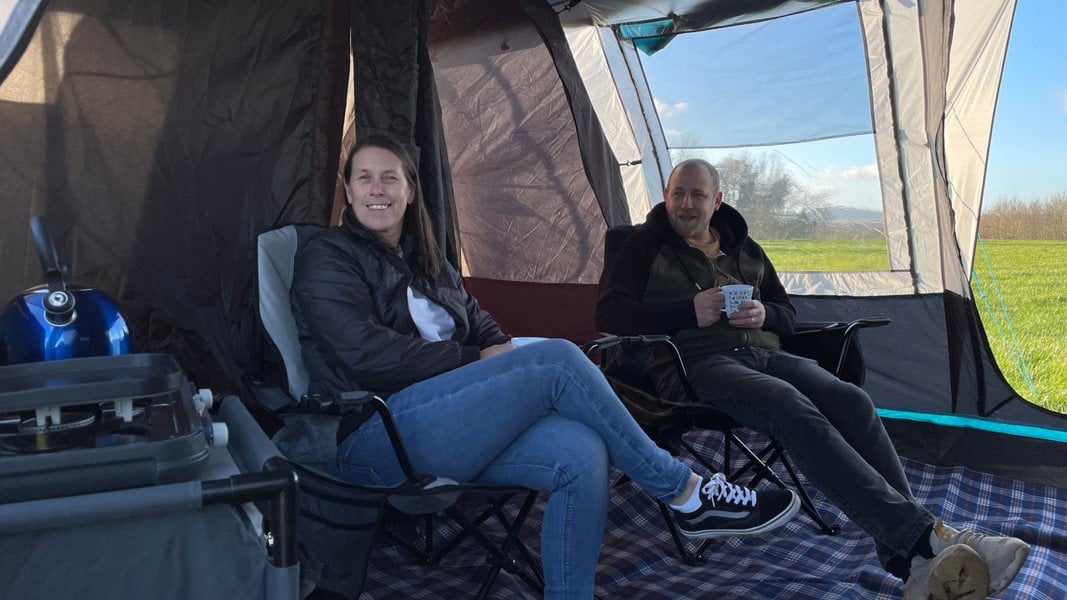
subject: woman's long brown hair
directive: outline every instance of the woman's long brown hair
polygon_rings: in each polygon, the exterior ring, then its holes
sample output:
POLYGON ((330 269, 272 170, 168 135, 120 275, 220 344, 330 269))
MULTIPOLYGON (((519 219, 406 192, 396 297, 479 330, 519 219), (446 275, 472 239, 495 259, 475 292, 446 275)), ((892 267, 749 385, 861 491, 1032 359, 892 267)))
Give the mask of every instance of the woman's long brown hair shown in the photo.
POLYGON ((429 282, 435 282, 442 269, 443 257, 434 235, 432 224, 424 202, 415 162, 406 148, 396 139, 386 134, 374 133, 358 139, 348 155, 345 164, 343 174, 347 185, 351 176, 353 156, 360 150, 367 147, 381 148, 394 154, 400 160, 407 183, 414 192, 413 202, 405 212, 403 227, 403 232, 414 234, 417 254, 416 271, 429 282))

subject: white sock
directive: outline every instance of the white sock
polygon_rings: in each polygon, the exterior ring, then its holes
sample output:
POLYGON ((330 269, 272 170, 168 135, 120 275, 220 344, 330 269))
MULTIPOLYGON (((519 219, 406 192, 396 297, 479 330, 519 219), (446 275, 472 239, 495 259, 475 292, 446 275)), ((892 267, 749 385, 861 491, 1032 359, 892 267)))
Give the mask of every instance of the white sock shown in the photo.
POLYGON ((929 538, 930 547, 935 556, 940 553, 953 544, 957 543, 958 531, 939 520, 933 525, 929 538))
POLYGON ((674 510, 684 513, 690 513, 698 509, 701 505, 701 501, 699 493, 698 493, 703 484, 703 478, 698 476, 697 483, 689 497, 681 504, 670 503, 670 507, 674 510))

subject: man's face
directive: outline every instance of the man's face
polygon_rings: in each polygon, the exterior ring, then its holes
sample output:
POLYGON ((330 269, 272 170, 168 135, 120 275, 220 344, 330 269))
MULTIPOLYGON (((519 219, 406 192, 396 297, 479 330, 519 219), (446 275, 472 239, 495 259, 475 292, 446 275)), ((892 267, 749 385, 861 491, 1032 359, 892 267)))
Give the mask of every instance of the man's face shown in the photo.
POLYGON ((722 202, 722 193, 715 187, 711 174, 702 164, 682 164, 674 170, 664 191, 664 199, 669 220, 672 227, 679 236, 688 241, 704 244, 712 243, 713 238, 709 230, 711 218, 722 202))

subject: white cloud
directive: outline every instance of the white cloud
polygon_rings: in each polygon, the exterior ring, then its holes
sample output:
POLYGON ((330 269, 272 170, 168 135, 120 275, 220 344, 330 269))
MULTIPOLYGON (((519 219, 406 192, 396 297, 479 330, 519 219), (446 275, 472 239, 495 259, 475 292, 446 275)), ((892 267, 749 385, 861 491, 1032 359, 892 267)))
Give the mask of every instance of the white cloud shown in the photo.
POLYGON ((847 181, 857 181, 878 180, 879 176, 877 165, 872 164, 843 170, 831 175, 836 179, 847 181))
POLYGON ((679 102, 672 104, 668 104, 655 99, 654 100, 655 109, 661 118, 667 118, 678 114, 685 111, 690 105, 686 102, 679 102))
POLYGON ((1060 100, 1060 106, 1061 110, 1065 113, 1067 113, 1067 92, 1064 92, 1060 100))

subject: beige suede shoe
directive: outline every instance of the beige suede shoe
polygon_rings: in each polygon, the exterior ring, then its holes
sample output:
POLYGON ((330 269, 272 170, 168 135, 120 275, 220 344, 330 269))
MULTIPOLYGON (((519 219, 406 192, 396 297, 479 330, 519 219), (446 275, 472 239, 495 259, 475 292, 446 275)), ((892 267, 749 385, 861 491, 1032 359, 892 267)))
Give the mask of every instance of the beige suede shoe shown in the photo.
POLYGON ((966 531, 959 531, 938 520, 933 527, 937 540, 931 540, 931 545, 937 554, 939 545, 949 546, 963 544, 975 550, 985 563, 989 576, 989 595, 996 595, 1008 587, 1027 559, 1030 549, 1028 544, 1017 538, 1005 536, 989 536, 966 531))
POLYGON ((903 595, 904 600, 984 600, 989 594, 989 574, 985 563, 975 550, 963 543, 947 547, 930 560, 920 556, 913 557, 909 577, 904 586, 903 595))

